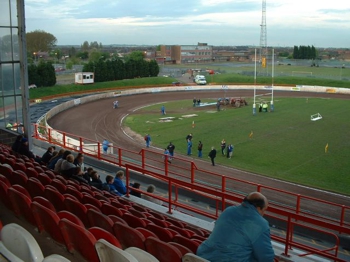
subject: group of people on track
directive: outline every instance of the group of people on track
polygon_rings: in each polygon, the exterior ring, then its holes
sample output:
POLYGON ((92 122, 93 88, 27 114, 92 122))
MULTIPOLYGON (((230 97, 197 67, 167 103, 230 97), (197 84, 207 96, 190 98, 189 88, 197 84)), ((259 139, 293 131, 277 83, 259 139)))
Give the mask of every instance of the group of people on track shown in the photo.
MULTIPOLYGON (((171 164, 171 163, 174 158, 175 145, 171 142, 164 149, 163 156, 164 162, 167 163, 171 164)), ((231 158, 233 154, 234 148, 233 144, 230 144, 226 145, 226 143, 225 139, 223 139, 220 144, 220 145, 222 156, 226 156, 227 158, 232 159, 231 158)), ((187 155, 190 156, 192 155, 193 137, 192 133, 191 133, 186 136, 187 150, 187 155)), ((211 160, 212 165, 215 166, 215 160, 217 153, 217 152, 214 146, 212 146, 208 156, 211 160)), ((198 152, 197 156, 202 159, 203 153, 203 145, 202 141, 199 141, 197 147, 197 152, 198 152)), ((150 146, 151 138, 150 134, 147 134, 144 138, 146 145, 147 148, 151 147, 150 146)))

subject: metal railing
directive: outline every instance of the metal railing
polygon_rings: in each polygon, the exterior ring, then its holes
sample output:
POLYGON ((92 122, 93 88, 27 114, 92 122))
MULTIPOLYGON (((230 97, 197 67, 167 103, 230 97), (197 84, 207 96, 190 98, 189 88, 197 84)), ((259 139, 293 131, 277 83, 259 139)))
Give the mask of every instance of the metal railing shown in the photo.
POLYGON ((102 142, 80 137, 76 135, 42 126, 35 124, 34 138, 46 141, 64 148, 76 151, 103 161, 126 168, 126 185, 129 185, 130 171, 138 172, 155 178, 164 182, 168 185, 168 198, 155 197, 167 203, 169 214, 175 208, 180 208, 213 219, 217 219, 221 212, 226 206, 239 204, 246 194, 253 191, 257 191, 269 196, 270 205, 266 216, 280 221, 286 230, 285 238, 272 234, 273 239, 285 245, 285 256, 288 252, 294 246, 307 252, 299 256, 305 256, 313 254, 339 261, 345 261, 338 258, 339 238, 337 234, 350 235, 350 206, 342 205, 324 200, 311 197, 260 184, 222 175, 206 170, 198 168, 193 161, 177 156, 170 166, 165 155, 150 149, 142 149, 138 152, 110 145, 110 153, 104 154, 102 150, 102 142), (323 250, 318 249, 295 240, 295 227, 300 227, 323 234, 327 235, 334 239, 333 246, 323 250), (179 190, 189 191, 201 198, 215 203, 215 210, 204 210, 180 201, 178 195, 179 190))

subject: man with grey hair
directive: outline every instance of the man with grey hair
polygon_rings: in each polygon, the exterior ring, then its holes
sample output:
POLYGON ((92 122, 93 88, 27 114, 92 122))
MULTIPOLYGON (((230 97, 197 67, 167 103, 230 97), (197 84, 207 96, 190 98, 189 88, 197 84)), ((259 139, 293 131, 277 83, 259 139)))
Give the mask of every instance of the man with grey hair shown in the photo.
POLYGON ((224 262, 233 261, 237 262, 250 261, 255 261, 270 262, 274 261, 274 251, 272 247, 270 235, 270 230, 268 222, 263 217, 268 206, 268 202, 265 196, 258 192, 252 192, 245 197, 241 205, 235 206, 231 206, 225 209, 216 222, 213 230, 210 236, 197 248, 197 255, 213 262, 224 262))

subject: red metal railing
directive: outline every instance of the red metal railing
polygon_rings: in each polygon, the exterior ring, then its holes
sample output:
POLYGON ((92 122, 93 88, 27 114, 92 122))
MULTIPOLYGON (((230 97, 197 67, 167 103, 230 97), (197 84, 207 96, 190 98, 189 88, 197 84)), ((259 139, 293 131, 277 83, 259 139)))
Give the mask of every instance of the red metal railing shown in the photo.
POLYGON ((127 186, 130 170, 139 172, 161 180, 168 184, 168 199, 155 196, 168 204, 168 212, 172 212, 172 208, 178 208, 202 215, 212 219, 216 219, 225 206, 240 203, 246 194, 253 191, 258 191, 269 196, 270 207, 267 216, 281 221, 287 230, 285 238, 272 234, 273 239, 285 244, 285 254, 288 255, 289 248, 296 247, 306 251, 302 256, 313 254, 339 261, 344 261, 337 258, 339 239, 336 234, 350 234, 350 207, 311 197, 306 196, 267 186, 222 175, 199 168, 193 162, 181 157, 175 157, 176 161, 169 165, 165 160, 163 154, 149 149, 143 149, 138 152, 110 145, 108 154, 102 154, 102 143, 61 131, 57 131, 50 128, 35 125, 34 137, 65 148, 81 152, 86 155, 126 168, 127 186), (334 246, 324 250, 320 250, 305 244, 294 241, 294 226, 302 227, 334 237, 334 246), (214 212, 210 210, 204 210, 179 201, 178 194, 179 189, 188 191, 201 197, 214 202, 215 206, 214 212), (324 215, 325 209, 330 210, 332 214, 324 215))

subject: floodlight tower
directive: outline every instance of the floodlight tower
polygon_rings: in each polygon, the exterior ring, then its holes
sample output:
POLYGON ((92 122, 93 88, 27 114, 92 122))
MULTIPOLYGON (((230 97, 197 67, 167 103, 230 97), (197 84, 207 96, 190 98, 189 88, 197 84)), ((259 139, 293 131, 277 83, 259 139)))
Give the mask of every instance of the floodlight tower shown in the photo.
POLYGON ((267 38, 266 19, 266 0, 262 0, 262 20, 260 25, 261 29, 260 34, 260 45, 259 56, 259 60, 261 64, 262 71, 266 76, 267 72, 267 54, 268 56, 267 47, 267 38))

